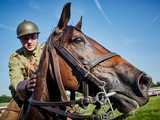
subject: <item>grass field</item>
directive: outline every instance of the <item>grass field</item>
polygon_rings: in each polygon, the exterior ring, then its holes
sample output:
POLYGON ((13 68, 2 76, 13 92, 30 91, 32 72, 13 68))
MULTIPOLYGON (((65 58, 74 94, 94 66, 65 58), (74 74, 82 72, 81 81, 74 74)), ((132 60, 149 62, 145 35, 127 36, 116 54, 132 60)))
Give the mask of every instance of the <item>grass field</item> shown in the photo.
POLYGON ((148 103, 144 106, 138 109, 133 116, 128 117, 128 119, 126 120, 160 120, 160 96, 156 97, 151 97, 148 103))

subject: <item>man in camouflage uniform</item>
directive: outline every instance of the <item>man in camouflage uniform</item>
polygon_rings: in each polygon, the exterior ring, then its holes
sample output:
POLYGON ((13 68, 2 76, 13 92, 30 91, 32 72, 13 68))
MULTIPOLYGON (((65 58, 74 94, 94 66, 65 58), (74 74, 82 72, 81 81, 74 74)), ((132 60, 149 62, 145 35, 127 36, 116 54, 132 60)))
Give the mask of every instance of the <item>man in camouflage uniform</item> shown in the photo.
MULTIPOLYGON (((15 108, 13 109, 18 109, 22 106, 23 102, 27 96, 27 93, 31 91, 34 91, 34 87, 36 86, 36 76, 33 74, 36 70, 39 63, 40 58, 42 51, 44 45, 40 45, 38 42, 39 29, 38 28, 36 24, 30 21, 25 20, 19 24, 17 28, 17 37, 20 41, 22 45, 22 47, 14 52, 10 57, 9 64, 9 75, 11 84, 10 87, 11 93, 14 100, 12 100, 10 104, 13 104, 11 105, 12 107, 14 103, 15 104, 15 108)), ((10 113, 9 117, 11 115, 10 113)))

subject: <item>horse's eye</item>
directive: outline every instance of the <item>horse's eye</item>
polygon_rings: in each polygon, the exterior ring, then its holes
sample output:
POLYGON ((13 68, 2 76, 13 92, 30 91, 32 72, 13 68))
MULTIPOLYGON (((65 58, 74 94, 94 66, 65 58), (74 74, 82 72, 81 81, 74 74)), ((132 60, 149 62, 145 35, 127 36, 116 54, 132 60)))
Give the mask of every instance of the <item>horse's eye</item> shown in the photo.
POLYGON ((73 38, 73 42, 77 44, 85 41, 81 38, 79 37, 74 39, 73 38))

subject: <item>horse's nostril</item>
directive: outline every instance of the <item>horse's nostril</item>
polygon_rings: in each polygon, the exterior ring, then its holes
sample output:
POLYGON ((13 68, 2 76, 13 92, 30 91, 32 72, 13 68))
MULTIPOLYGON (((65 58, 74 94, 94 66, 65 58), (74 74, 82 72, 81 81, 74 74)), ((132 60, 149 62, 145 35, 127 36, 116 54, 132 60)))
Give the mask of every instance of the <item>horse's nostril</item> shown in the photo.
POLYGON ((148 96, 148 92, 147 92, 151 84, 151 80, 152 80, 150 76, 149 78, 149 76, 145 74, 141 74, 138 80, 138 84, 139 90, 140 90, 142 95, 144 96, 148 96))
POLYGON ((143 89, 145 88, 143 87, 147 87, 147 89, 150 85, 151 81, 151 78, 147 75, 145 74, 141 76, 139 80, 139 84, 142 90, 143 89))

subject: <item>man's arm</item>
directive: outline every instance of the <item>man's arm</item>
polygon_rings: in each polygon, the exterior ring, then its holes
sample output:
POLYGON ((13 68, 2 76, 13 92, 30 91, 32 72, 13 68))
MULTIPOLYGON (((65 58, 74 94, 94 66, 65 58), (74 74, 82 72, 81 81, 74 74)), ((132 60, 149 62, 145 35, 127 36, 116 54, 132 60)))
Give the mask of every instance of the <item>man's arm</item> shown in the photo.
POLYGON ((15 90, 19 82, 24 80, 24 77, 22 71, 22 66, 19 61, 21 61, 16 57, 17 55, 16 54, 12 54, 9 61, 9 67, 8 65, 9 69, 9 75, 11 84, 15 90))
POLYGON ((27 92, 32 91, 34 91, 34 89, 36 85, 36 77, 37 76, 33 75, 32 76, 30 79, 26 80, 24 80, 24 76, 22 70, 23 66, 24 67, 21 63, 19 57, 15 57, 17 56, 13 54, 10 58, 9 63, 9 73, 11 84, 15 90, 17 95, 18 95, 21 100, 24 100, 26 98, 27 92))

